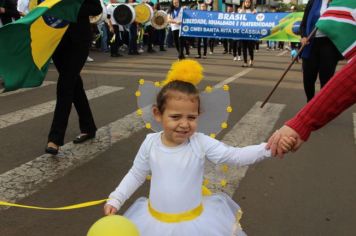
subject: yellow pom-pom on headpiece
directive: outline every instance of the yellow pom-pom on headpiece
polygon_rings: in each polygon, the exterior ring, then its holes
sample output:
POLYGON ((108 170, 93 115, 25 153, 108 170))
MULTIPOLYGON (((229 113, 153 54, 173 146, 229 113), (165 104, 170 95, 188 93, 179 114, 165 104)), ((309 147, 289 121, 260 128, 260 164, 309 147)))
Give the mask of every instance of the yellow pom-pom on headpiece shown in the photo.
POLYGON ((170 82, 177 80, 187 82, 196 85, 202 80, 203 76, 203 68, 200 63, 194 60, 189 59, 185 59, 185 60, 178 61, 172 64, 171 68, 167 75, 166 80, 162 81, 164 86, 170 82))

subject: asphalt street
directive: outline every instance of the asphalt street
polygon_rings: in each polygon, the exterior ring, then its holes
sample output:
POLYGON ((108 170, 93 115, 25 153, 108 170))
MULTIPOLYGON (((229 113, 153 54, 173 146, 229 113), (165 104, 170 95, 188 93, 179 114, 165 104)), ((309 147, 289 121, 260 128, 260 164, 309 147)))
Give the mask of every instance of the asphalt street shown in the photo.
MULTIPOLYGON (((55 68, 51 65, 43 86, 7 94, 0 94, 0 200, 46 207, 57 207, 106 198, 131 167, 135 155, 146 134, 150 132, 135 114, 137 107, 135 94, 139 79, 162 81, 176 57, 176 50, 171 48, 167 52, 145 53, 138 56, 125 56, 113 59, 106 53, 93 51, 89 54, 95 61, 86 64, 81 73, 99 131, 96 139, 85 144, 74 145, 70 142, 79 134, 77 115, 73 107, 61 155, 54 157, 43 155, 53 114, 57 76, 55 68)), ((248 235, 356 235, 356 106, 352 106, 322 129, 314 133, 298 152, 287 155, 283 160, 274 159, 261 162, 246 169, 231 168, 227 186, 220 186, 218 182, 210 186, 229 193, 241 207, 244 213, 240 224, 248 235)), ((291 60, 288 51, 267 51, 263 46, 255 55, 254 68, 242 68, 242 61, 233 61, 233 55, 222 53, 222 46, 216 46, 214 54, 198 60, 203 64, 205 78, 198 87, 229 83, 232 111, 228 121, 229 126, 218 135, 218 139, 233 145, 243 146, 266 141, 271 134, 298 111, 306 102, 302 82, 301 64, 295 64, 268 103, 268 108, 262 109, 257 106, 264 100, 291 60)), ((44 211, 14 208, 0 208, 0 236, 6 236, 84 236, 92 224, 103 215, 102 205, 70 211, 44 211)), ((124 212, 139 196, 148 196, 149 184, 148 180, 125 204, 120 213, 124 212)), ((220 181, 217 170, 208 171, 212 180, 220 181)), ((191 49, 191 59, 196 53, 196 49, 191 49)))

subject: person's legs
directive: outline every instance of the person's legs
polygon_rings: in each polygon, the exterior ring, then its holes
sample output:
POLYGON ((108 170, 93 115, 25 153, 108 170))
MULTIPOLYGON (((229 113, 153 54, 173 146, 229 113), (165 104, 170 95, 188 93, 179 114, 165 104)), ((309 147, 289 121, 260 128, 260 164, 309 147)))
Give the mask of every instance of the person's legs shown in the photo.
POLYGON ((204 54, 202 55, 206 56, 207 54, 207 50, 208 44, 207 40, 209 40, 207 38, 203 38, 203 44, 204 54))
POLYGON ((147 32, 148 34, 147 47, 148 45, 147 52, 151 53, 156 51, 154 50, 153 49, 153 42, 154 32, 154 28, 150 25, 148 26, 147 27, 147 32))
POLYGON ((129 28, 129 54, 137 54, 137 27, 136 23, 132 23, 129 28))
POLYGON ((158 43, 160 48, 160 51, 166 51, 165 47, 164 49, 164 44, 166 36, 166 30, 164 29, 160 29, 162 30, 156 30, 158 39, 158 43))
POLYGON ((258 39, 256 42, 255 40, 255 47, 256 53, 259 49, 259 46, 260 42, 258 39))
POLYGON ((114 32, 115 36, 115 40, 111 40, 110 43, 110 48, 111 56, 115 56, 118 55, 118 44, 119 38, 118 40, 119 34, 119 30, 118 25, 113 25, 114 32))
POLYGON ((90 107, 85 91, 83 87, 83 83, 81 78, 79 74, 79 79, 78 77, 76 81, 78 81, 76 83, 73 102, 78 114, 79 120, 80 129, 81 133, 86 134, 88 134, 92 136, 95 136, 96 130, 97 130, 92 113, 90 107))
POLYGON ((223 42, 224 52, 222 53, 226 54, 228 51, 228 40, 227 39, 223 39, 222 42, 223 42))
POLYGON ((202 57, 201 56, 201 43, 202 39, 200 38, 198 38, 197 41, 197 48, 198 58, 202 57))
POLYGON ((189 56, 189 48, 187 49, 187 47, 186 38, 181 36, 180 38, 179 36, 179 51, 180 49, 179 53, 180 57, 179 55, 179 59, 181 59, 185 58, 184 53, 184 49, 187 50, 188 50, 188 52, 186 52, 187 56, 188 54, 189 56))
POLYGON ((108 39, 108 31, 107 26, 105 22, 104 22, 100 24, 101 41, 101 50, 104 52, 108 52, 108 43, 107 45, 108 39))
POLYGON ((232 47, 234 60, 237 60, 237 40, 232 40, 232 47))
POLYGON ((214 38, 209 38, 209 43, 210 53, 212 54, 214 51, 214 46, 215 42, 214 38))
POLYGON ((250 40, 251 41, 246 42, 249 44, 247 44, 250 57, 250 61, 249 63, 251 67, 253 65, 254 57, 254 52, 255 42, 250 40))
POLYGON ((181 36, 180 39, 181 37, 182 48, 185 48, 186 54, 188 57, 190 54, 190 39, 192 38, 184 37, 181 36))
POLYGON ((180 54, 180 50, 179 35, 179 30, 176 30, 172 31, 173 38, 176 49, 178 53, 179 54, 180 54))
POLYGON ((317 50, 316 45, 314 40, 312 47, 309 58, 303 58, 302 62, 303 74, 303 81, 304 89, 307 99, 308 103, 314 96, 315 92, 315 83, 318 75, 319 67, 319 58, 317 55, 317 50))
POLYGON ((241 58, 242 44, 241 40, 238 40, 237 43, 237 51, 238 59, 240 62, 241 58))
POLYGON ((240 41, 242 44, 242 49, 243 55, 244 65, 242 66, 247 66, 247 54, 248 42, 246 40, 242 40, 240 41))
POLYGON ((329 39, 325 37, 326 38, 321 38, 319 39, 320 43, 320 58, 319 73, 319 77, 321 88, 327 83, 334 74, 335 72, 338 61, 342 58, 342 56, 333 43, 329 39))
POLYGON ((57 99, 52 123, 48 138, 48 142, 52 142, 59 146, 63 145, 65 133, 67 126, 70 113, 76 90, 76 85, 78 81, 80 72, 85 63, 86 60, 89 53, 89 46, 85 43, 71 45, 69 41, 63 40, 57 48, 53 56, 54 63, 59 73, 59 77, 57 85, 57 99))

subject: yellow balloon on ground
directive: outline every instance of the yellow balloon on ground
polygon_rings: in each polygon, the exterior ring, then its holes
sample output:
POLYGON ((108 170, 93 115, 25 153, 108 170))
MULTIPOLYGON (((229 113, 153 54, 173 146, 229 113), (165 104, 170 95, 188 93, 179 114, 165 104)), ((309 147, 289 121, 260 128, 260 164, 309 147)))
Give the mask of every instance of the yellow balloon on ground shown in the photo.
POLYGON ((134 223, 133 223, 128 219, 122 216, 116 215, 112 215, 110 216, 106 216, 100 219, 93 224, 89 230, 87 234, 87 236, 139 236, 139 232, 137 228, 134 223))

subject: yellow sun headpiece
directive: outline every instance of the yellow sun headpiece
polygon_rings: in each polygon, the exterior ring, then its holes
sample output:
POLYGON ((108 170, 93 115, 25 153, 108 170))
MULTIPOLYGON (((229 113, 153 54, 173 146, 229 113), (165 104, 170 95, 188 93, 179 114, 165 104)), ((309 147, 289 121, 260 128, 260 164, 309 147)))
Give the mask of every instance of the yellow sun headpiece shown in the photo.
MULTIPOLYGON (((198 62, 191 59, 187 59, 172 63, 165 80, 159 82, 157 81, 147 81, 143 79, 139 79, 139 87, 135 94, 137 98, 138 109, 136 112, 138 116, 142 117, 143 120, 147 129, 151 129, 158 132, 162 130, 162 126, 154 118, 152 108, 156 103, 156 97, 164 85, 176 80, 187 82, 197 86, 203 77, 203 66, 198 62)), ((207 134, 214 138, 223 129, 228 128, 228 116, 232 111, 228 86, 207 86, 205 90, 200 92, 200 109, 201 113, 199 116, 199 126, 197 131, 207 134)))
POLYGON ((165 79, 162 84, 165 85, 169 83, 170 82, 177 80, 191 83, 195 85, 199 84, 202 79, 203 79, 203 68, 200 63, 195 60, 190 59, 187 59, 179 61, 173 63, 165 79))

